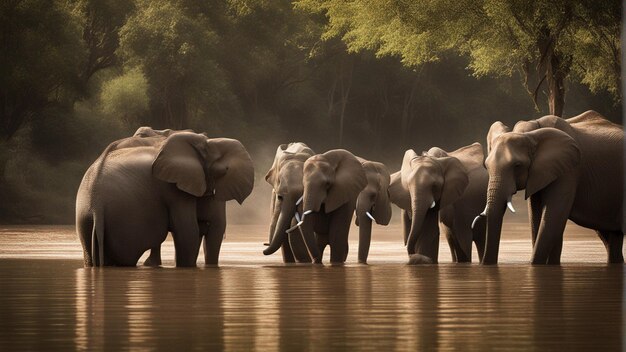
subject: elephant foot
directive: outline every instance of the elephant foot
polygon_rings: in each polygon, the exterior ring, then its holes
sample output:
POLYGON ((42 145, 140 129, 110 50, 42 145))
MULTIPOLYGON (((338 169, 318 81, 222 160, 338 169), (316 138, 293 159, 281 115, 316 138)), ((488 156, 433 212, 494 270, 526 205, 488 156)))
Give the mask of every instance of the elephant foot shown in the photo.
POLYGON ((143 266, 156 267, 161 265, 162 264, 160 258, 158 259, 154 259, 150 257, 149 257, 144 261, 143 266))
POLYGON ((433 260, 430 258, 426 256, 419 254, 412 254, 411 256, 410 254, 408 265, 412 265, 429 264, 433 264, 433 260))
POLYGON ((313 263, 316 264, 322 264, 322 260, 317 258, 315 258, 313 263))
POLYGON ((345 263, 343 262, 331 262, 331 266, 345 266, 345 263))
POLYGON ((359 260, 358 262, 359 264, 368 265, 367 261, 365 260, 359 260))

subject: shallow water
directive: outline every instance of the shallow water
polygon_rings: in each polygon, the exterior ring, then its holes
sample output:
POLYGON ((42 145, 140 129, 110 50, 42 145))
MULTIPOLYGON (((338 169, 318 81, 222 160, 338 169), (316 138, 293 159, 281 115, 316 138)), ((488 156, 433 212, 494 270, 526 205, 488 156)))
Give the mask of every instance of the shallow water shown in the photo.
POLYGON ((404 265, 406 256, 397 225, 376 229, 368 266, 355 264, 357 242, 352 242, 347 266, 282 265, 279 253, 268 257, 261 255, 266 226, 229 226, 218 268, 173 269, 173 246, 169 239, 164 245, 165 268, 82 268, 80 246, 71 227, 45 226, 6 226, 0 228, 0 350, 191 350, 302 350, 325 351, 335 349, 366 350, 415 350, 419 349, 466 350, 510 349, 515 350, 621 350, 624 345, 623 265, 606 265, 604 247, 591 231, 568 225, 561 266, 529 266, 530 244, 525 223, 506 225, 498 266, 483 267, 476 264, 452 265, 446 243, 441 242, 440 265, 413 267, 404 265))

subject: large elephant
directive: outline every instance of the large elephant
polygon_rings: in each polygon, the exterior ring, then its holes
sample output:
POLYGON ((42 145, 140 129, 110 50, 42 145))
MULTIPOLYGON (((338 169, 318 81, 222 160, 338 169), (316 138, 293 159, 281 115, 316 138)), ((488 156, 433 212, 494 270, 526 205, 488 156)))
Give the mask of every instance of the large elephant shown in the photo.
MULTIPOLYGON (((353 154, 343 149, 338 149, 312 156, 305 161, 303 172, 303 209, 302 218, 297 226, 287 231, 299 231, 304 238, 309 254, 315 263, 321 263, 324 250, 328 244, 331 248, 331 263, 344 263, 348 253, 348 236, 352 217, 355 210, 356 200, 359 194, 368 183, 362 165, 353 154)), ((284 237, 275 236, 269 247, 265 249, 264 254, 269 255, 279 249, 284 237)))
POLYGON ((76 208, 77 232, 81 241, 86 265, 110 265, 133 266, 146 250, 158 248, 165 239, 169 230, 173 234, 177 266, 195 266, 202 236, 205 235, 205 259, 208 264, 217 263, 226 222, 225 215, 225 202, 235 198, 240 204, 251 192, 254 180, 254 170, 250 156, 239 141, 225 138, 208 139, 205 135, 191 132, 179 132, 166 135, 134 136, 111 143, 87 171, 78 190, 76 208))
POLYGON ((356 158, 360 161, 366 176, 367 184, 364 189, 360 192, 357 199, 355 212, 356 216, 355 222, 359 229, 359 238, 358 261, 364 264, 367 262, 371 240, 372 224, 373 221, 380 225, 388 225, 390 221, 392 213, 388 190, 390 182, 390 175, 386 166, 381 163, 367 160, 360 158, 356 158))
POLYGON ((284 262, 312 262, 299 231, 286 234, 288 229, 299 222, 302 210, 303 182, 303 166, 306 159, 315 154, 306 144, 298 142, 280 145, 277 150, 273 164, 264 178, 273 188, 271 203, 271 216, 269 240, 268 245, 273 242, 273 238, 277 236, 283 239, 281 245, 284 262))
POLYGON ((483 164, 484 155, 481 144, 475 143, 449 153, 440 148, 434 147, 419 156, 412 150, 405 151, 401 171, 393 174, 389 190, 391 201, 402 209, 402 216, 404 239, 412 263, 437 263, 438 259, 440 231, 444 233, 448 242, 454 262, 471 262, 472 250, 472 242, 475 242, 480 258, 483 254, 485 236, 484 227, 476 226, 472 229, 472 221, 476 212, 484 208, 488 176, 483 164))
POLYGON ((605 245, 610 263, 623 263, 622 247, 623 243, 622 221, 623 157, 623 131, 621 126, 611 123, 595 111, 588 111, 580 115, 566 120, 555 116, 545 116, 537 120, 517 122, 512 132, 499 121, 492 125, 488 135, 489 153, 485 163, 489 174, 489 184, 487 194, 487 206, 477 219, 482 217, 487 223, 486 247, 483 264, 497 264, 503 214, 510 201, 513 194, 524 189, 528 201, 533 247, 532 264, 560 264, 564 228, 568 218, 581 226, 596 230, 605 245))

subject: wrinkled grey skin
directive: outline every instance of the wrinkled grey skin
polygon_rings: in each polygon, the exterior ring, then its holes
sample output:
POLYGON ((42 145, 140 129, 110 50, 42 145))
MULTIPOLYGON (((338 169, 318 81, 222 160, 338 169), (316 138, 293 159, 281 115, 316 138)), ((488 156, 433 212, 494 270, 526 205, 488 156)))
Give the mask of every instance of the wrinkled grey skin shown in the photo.
MULTIPOLYGON (((291 230, 300 232, 304 240, 310 256, 315 263, 321 263, 324 250, 328 244, 331 248, 331 263, 340 264, 345 262, 348 252, 348 237, 351 220, 355 210, 356 200, 359 194, 367 184, 365 173, 361 164, 352 153, 342 149, 338 149, 312 156, 305 161, 303 172, 303 219, 296 228, 291 230)), ((278 250, 284 238, 275 236, 269 246, 264 251, 265 256, 271 254, 278 250)))
POLYGON ((363 190, 359 193, 357 200, 355 213, 356 217, 355 222, 359 229, 359 239, 358 262, 365 265, 367 261, 371 241, 372 225, 373 220, 368 215, 372 216, 377 224, 382 225, 388 225, 390 221, 392 213, 388 190, 390 182, 390 175, 386 166, 381 163, 367 160, 360 158, 356 158, 360 161, 366 176, 367 184, 363 190))
POLYGON ((476 245, 480 257, 483 253, 485 233, 484 226, 471 227, 475 212, 483 209, 485 205, 485 195, 487 184, 487 173, 483 165, 483 154, 482 147, 478 142, 449 153, 435 146, 421 155, 417 155, 412 149, 405 153, 401 171, 393 174, 389 190, 391 201, 402 209, 404 239, 410 259, 409 264, 429 264, 438 262, 439 242, 440 231, 446 236, 454 262, 471 262, 473 241, 476 245))
POLYGON ((305 144, 299 142, 295 143, 283 144, 278 147, 273 164, 266 175, 265 180, 273 187, 270 210, 271 217, 268 247, 275 237, 283 238, 281 246, 284 263, 297 262, 312 262, 299 230, 288 234, 285 232, 300 220, 295 218, 296 211, 300 217, 302 213, 302 203, 296 204, 303 195, 303 166, 305 161, 315 153, 305 144))
POLYGON ((85 266, 104 265, 134 266, 141 255, 148 249, 158 249, 170 230, 174 239, 177 266, 195 266, 201 240, 205 236, 205 261, 216 264, 225 226, 225 201, 235 199, 241 203, 249 194, 253 188, 254 172, 252 162, 245 148, 236 140, 222 138, 210 139, 201 134, 175 131, 166 135, 157 133, 145 137, 135 136, 111 143, 87 171, 78 190, 76 208, 77 232, 83 246, 85 266))
POLYGON ((487 230, 486 246, 483 264, 497 264, 502 221, 507 202, 517 191, 525 189, 528 201, 533 247, 532 264, 560 264, 564 228, 568 218, 581 226, 596 230, 607 250, 608 263, 623 263, 622 197, 623 181, 623 131, 621 126, 611 123, 595 111, 588 111, 580 115, 566 120, 555 116, 545 116, 536 120, 518 122, 512 131, 499 121, 491 126, 488 136, 489 153, 485 162, 490 177, 487 195, 487 206, 484 212, 479 216, 479 220, 486 222, 487 230))

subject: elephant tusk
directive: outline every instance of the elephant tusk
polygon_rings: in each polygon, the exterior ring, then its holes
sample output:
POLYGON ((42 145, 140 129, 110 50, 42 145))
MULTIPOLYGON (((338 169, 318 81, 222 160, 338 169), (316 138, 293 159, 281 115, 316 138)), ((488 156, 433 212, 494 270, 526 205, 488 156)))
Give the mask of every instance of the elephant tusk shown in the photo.
POLYGON ((474 219, 471 225, 471 229, 474 229, 476 223, 480 218, 485 216, 485 215, 481 213, 482 214, 480 214, 474 218, 474 219))
POLYGON ((297 200, 296 205, 297 206, 302 202, 303 198, 303 196, 302 196, 297 200))
POLYGON ((434 208, 436 204, 436 203, 437 202, 433 201, 430 207, 430 209, 434 208))
POLYGON ((303 212, 303 217, 313 212, 312 210, 308 210, 306 211, 303 212))
POLYGON ((366 213, 367 217, 371 219, 373 221, 375 221, 374 217, 373 217, 369 211, 366 211, 366 213))
POLYGON ((515 208, 514 208, 512 203, 510 199, 507 203, 507 206, 509 210, 513 213, 517 213, 516 212, 515 208))
POLYGON ((286 233, 288 233, 288 234, 292 232, 297 229, 298 229, 302 222, 299 222, 299 223, 292 227, 287 230, 286 229, 286 233))
POLYGON ((295 217, 297 222, 300 222, 301 220, 299 213, 296 211, 295 213, 295 217))

